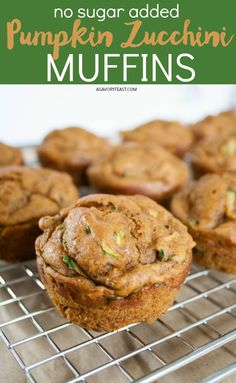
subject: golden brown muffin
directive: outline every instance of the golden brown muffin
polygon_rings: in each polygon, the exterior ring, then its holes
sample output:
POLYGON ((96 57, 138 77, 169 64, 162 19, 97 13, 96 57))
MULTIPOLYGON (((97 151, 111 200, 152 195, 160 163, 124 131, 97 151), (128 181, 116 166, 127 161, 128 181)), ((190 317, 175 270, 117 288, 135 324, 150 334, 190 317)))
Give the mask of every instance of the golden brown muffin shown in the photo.
POLYGON ((173 214, 187 225, 189 230, 197 244, 194 250, 194 260, 201 265, 208 268, 212 268, 231 273, 236 273, 236 175, 231 173, 225 173, 221 175, 213 174, 204 175, 202 178, 186 187, 173 198, 171 206, 173 214))
POLYGON ((233 111, 227 111, 221 113, 217 115, 212 115, 208 116, 201 121, 196 124, 192 127, 194 134, 197 139, 202 139, 214 137, 223 137, 232 134, 236 134, 236 113, 233 111))
POLYGON ((21 152, 18 148, 12 147, 2 143, 0 143, 0 167, 3 167, 13 165, 23 165, 23 158, 21 152))
POLYGON ((38 226, 38 220, 43 216, 49 214, 56 214, 61 208, 66 207, 76 202, 78 195, 77 189, 73 184, 69 175, 46 169, 19 167, 5 167, 0 170, 0 181, 1 185, 0 190, 0 258, 7 261, 21 261, 35 257, 34 243, 36 238, 40 233, 38 226))
POLYGON ((128 195, 137 194, 143 194, 157 201, 167 200, 174 193, 187 183, 188 179, 188 170, 183 161, 162 147, 155 144, 147 143, 144 145, 131 143, 114 147, 109 150, 88 169, 88 177, 92 186, 95 191, 116 194, 124 194, 128 195))
POLYGON ((236 172, 236 134, 223 137, 217 137, 205 139, 196 144, 192 151, 192 155, 191 158, 194 169, 197 176, 206 173, 220 173, 229 171, 236 172))
POLYGON ((187 127, 177 122, 171 121, 155 120, 140 126, 135 129, 128 131, 124 131, 120 132, 124 142, 130 141, 135 142, 143 143, 148 142, 154 142, 164 147, 169 150, 173 153, 179 156, 182 156, 189 150, 193 143, 193 134, 191 130, 187 127))
POLYGON ((73 208, 62 210, 60 214, 53 217, 45 217, 40 220, 40 227, 44 232, 36 241, 37 262, 40 275, 45 286, 54 304, 65 318, 86 328, 101 331, 111 331, 138 321, 151 322, 164 313, 172 303, 182 283, 190 268, 192 248, 194 243, 185 226, 176 219, 167 211, 153 201, 143 196, 123 196, 101 195, 86 196, 77 201, 73 208))
POLYGON ((67 172, 72 176, 77 185, 82 185, 87 183, 85 175, 85 171, 88 166, 95 161, 98 156, 109 146, 106 140, 96 135, 81 128, 75 127, 71 127, 61 130, 55 130, 48 134, 41 145, 39 146, 38 151, 39 159, 43 166, 67 172))

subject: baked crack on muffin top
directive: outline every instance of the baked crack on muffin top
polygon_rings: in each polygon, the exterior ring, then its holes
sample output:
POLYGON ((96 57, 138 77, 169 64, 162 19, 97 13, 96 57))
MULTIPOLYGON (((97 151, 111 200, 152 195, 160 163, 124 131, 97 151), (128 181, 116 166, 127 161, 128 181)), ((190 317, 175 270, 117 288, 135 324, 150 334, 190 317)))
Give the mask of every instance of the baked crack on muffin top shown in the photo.
POLYGON ((23 158, 20 150, 17 148, 1 143, 0 144, 0 167, 2 167, 14 165, 23 165, 23 158))
POLYGON ((145 144, 131 144, 122 145, 114 147, 109 150, 94 163, 88 170, 88 177, 93 188, 99 192, 107 192, 117 194, 142 194, 159 201, 166 199, 181 187, 187 183, 189 175, 188 170, 183 161, 159 145, 147 143, 145 144))
POLYGON ((87 303, 92 302, 97 304, 107 298, 126 297, 144 287, 156 284, 160 284, 175 278, 175 275, 187 270, 191 262, 191 250, 194 244, 186 228, 167 211, 153 201, 143 196, 134 196, 130 197, 103 195, 99 194, 81 198, 72 209, 65 209, 58 215, 54 217, 45 217, 40 220, 40 227, 44 233, 36 240, 36 248, 39 262, 43 261, 47 270, 55 272, 54 278, 64 276, 71 279, 71 284, 78 287, 76 301, 87 303))
POLYGON ((126 131, 121 131, 120 133, 123 140, 125 142, 129 141, 142 143, 149 142, 154 142, 164 147, 169 150, 173 153, 180 156, 184 155, 190 148, 193 143, 193 134, 190 128, 179 123, 174 121, 155 120, 140 126, 132 130, 126 131))

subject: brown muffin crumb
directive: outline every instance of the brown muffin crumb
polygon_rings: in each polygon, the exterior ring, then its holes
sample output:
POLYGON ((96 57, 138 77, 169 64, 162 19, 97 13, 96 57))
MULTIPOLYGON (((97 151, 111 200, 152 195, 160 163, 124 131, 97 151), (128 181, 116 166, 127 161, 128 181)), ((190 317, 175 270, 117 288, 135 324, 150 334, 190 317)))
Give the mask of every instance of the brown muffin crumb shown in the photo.
POLYGON ((194 244, 186 228, 167 211, 153 201, 143 196, 123 196, 101 195, 97 194, 82 198, 70 209, 65 209, 58 215, 52 218, 46 217, 40 220, 40 226, 44 233, 36 240, 36 247, 38 267, 43 282, 53 302, 62 314, 68 319, 86 328, 101 331, 110 331, 137 321, 151 322, 165 312, 172 302, 189 269, 191 262, 191 250, 194 244))
POLYGON ((127 144, 114 147, 109 150, 88 169, 88 177, 92 186, 95 191, 117 194, 124 194, 128 195, 137 194, 143 194, 157 201, 167 200, 171 195, 185 185, 188 180, 188 169, 182 160, 172 154, 162 147, 155 144, 148 143, 144 144, 127 144))
POLYGON ((196 247, 194 250, 194 260, 201 265, 208 268, 212 268, 231 273, 236 273, 236 175, 231 173, 225 173, 221 175, 213 174, 206 175, 191 184, 174 196, 171 206, 172 211, 183 223, 187 225, 190 232, 196 242, 196 247))
POLYGON ((236 134, 236 115, 235 111, 227 111, 221 113, 217 115, 212 115, 208 116, 201 121, 197 123, 192 127, 194 134, 197 139, 214 138, 222 137, 227 136, 232 134, 236 134))
POLYGON ((44 166, 67 172, 72 176, 76 184, 80 185, 87 184, 87 181, 85 171, 88 166, 95 161, 98 156, 109 146, 108 142, 104 139, 84 129, 76 127, 71 127, 65 129, 52 131, 46 136, 43 142, 38 149, 38 153, 40 161, 44 166))
POLYGON ((178 156, 183 156, 191 147, 193 143, 193 134, 190 128, 179 123, 174 121, 155 120, 140 126, 132 130, 119 132, 121 135, 124 142, 130 141, 135 142, 142 143, 149 142, 153 142, 162 146, 178 156))
POLYGON ((1 143, 0 144, 0 167, 3 167, 13 165, 23 165, 23 158, 20 150, 17 148, 1 143))
POLYGON ((210 138, 203 140, 196 144, 192 151, 192 162, 196 175, 207 173, 220 173, 229 171, 232 172, 236 172, 236 134, 222 137, 218 137, 210 138))
POLYGON ((0 190, 0 258, 7 261, 21 261, 35 257, 34 244, 36 237, 40 234, 40 230, 38 226, 38 220, 43 216, 49 214, 56 214, 62 208, 74 203, 78 197, 78 193, 69 175, 46 169, 19 167, 5 167, 0 170, 0 181, 1 185, 0 190))

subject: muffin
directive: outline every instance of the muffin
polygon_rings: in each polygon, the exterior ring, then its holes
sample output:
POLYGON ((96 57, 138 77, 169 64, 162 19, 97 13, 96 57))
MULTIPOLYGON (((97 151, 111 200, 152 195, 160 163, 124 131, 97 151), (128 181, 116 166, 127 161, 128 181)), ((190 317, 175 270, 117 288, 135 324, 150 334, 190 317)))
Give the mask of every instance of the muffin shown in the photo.
POLYGON ((88 168, 88 176, 90 183, 95 191, 116 194, 123 194, 127 195, 136 194, 143 194, 157 201, 166 201, 169 197, 183 186, 188 180, 188 170, 183 161, 162 147, 155 144, 147 143, 145 145, 139 144, 130 144, 122 145, 111 148, 92 165, 88 168))
POLYGON ((23 165, 23 158, 21 152, 18 148, 12 147, 2 143, 0 143, 0 168, 2 167, 14 165, 23 165))
POLYGON ((38 149, 38 154, 41 164, 44 166, 67 172, 72 176, 76 184, 83 185, 87 183, 85 171, 88 166, 95 161, 98 156, 102 152, 108 147, 108 142, 104 139, 96 135, 81 128, 75 127, 71 127, 61 130, 55 130, 48 134, 38 149))
POLYGON ((213 115, 208 116, 201 121, 196 124, 192 127, 194 134, 197 139, 202 139, 214 137, 223 137, 232 134, 236 134, 236 113, 233 111, 227 111, 221 113, 217 115, 213 115))
POLYGON ((38 221, 42 216, 59 212, 61 208, 66 207, 76 202, 78 195, 77 189, 73 184, 69 175, 46 169, 19 167, 6 167, 0 169, 0 181, 1 185, 0 192, 0 258, 9 262, 22 261, 35 257, 34 241, 41 232, 38 226, 38 221))
POLYGON ((223 137, 217 137, 205 139, 196 144, 192 151, 191 158, 196 177, 197 176, 207 173, 220 173, 229 171, 232 172, 236 172, 236 135, 232 135, 223 137))
POLYGON ((236 273, 236 179, 236 175, 231 173, 225 173, 221 175, 215 174, 209 174, 202 177, 202 178, 186 187, 173 198, 171 206, 173 214, 187 225, 190 232, 196 242, 196 247, 194 250, 194 260, 201 265, 208 268, 212 268, 231 273, 236 273))
POLYGON ((149 198, 142 196, 123 196, 101 195, 97 194, 81 198, 72 208, 63 210, 57 215, 53 217, 45 217, 40 220, 40 227, 44 232, 36 241, 37 264, 41 278, 54 304, 65 318, 85 328, 100 331, 111 331, 135 322, 151 322, 164 313, 172 303, 183 281, 189 270, 191 262, 191 254, 194 243, 185 226, 176 219, 167 211, 149 198))
POLYGON ((182 156, 189 150, 193 143, 193 134, 191 130, 187 127, 177 122, 171 121, 155 120, 140 126, 135 129, 128 131, 124 131, 120 132, 124 142, 130 141, 135 142, 143 143, 148 142, 154 142, 164 147, 173 153, 179 156, 182 156))

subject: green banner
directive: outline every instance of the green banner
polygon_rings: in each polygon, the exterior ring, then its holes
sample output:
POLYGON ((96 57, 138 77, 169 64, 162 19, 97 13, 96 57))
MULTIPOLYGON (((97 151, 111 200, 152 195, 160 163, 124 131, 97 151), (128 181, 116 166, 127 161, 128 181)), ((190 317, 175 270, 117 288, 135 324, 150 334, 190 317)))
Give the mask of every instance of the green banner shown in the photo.
POLYGON ((11 0, 0 4, 0 84, 56 84, 60 83, 71 84, 187 84, 191 83, 206 84, 236 84, 236 0, 217 1, 213 0, 162 0, 158 1, 128 0, 99 1, 93 0, 54 0, 39 2, 28 0, 11 0))

